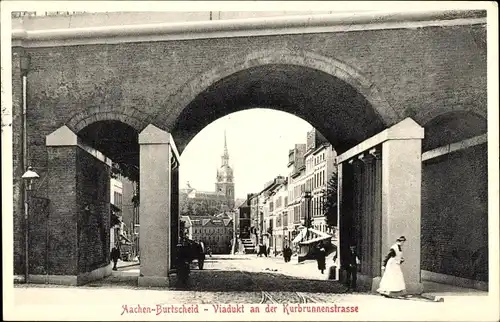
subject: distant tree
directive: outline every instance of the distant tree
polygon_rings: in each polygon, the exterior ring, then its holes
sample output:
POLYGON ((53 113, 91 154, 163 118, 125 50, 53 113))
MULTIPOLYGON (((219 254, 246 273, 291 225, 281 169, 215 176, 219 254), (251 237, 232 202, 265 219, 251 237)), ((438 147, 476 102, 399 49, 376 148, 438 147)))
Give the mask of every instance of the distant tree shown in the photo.
POLYGON ((338 185, 338 180, 337 173, 333 173, 333 174, 327 183, 327 188, 323 191, 326 196, 324 200, 323 206, 325 211, 325 218, 326 224, 330 227, 336 227, 338 224, 337 220, 338 218, 337 213, 338 215, 338 210, 337 206, 338 202, 338 198, 337 194, 338 190, 337 183, 338 185))
POLYGON ((187 199, 182 203, 180 214, 184 216, 190 216, 195 215, 195 211, 192 203, 187 199))
POLYGON ((139 169, 134 165, 133 165, 126 163, 116 162, 112 164, 111 173, 111 177, 116 179, 120 176, 124 177, 128 179, 133 182, 139 182, 139 169))

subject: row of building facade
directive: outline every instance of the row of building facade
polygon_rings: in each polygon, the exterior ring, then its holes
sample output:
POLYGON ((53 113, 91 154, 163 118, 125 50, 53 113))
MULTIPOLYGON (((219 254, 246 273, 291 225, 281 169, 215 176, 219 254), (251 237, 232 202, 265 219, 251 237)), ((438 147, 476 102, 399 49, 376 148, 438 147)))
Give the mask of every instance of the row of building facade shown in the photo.
POLYGON ((186 216, 181 216, 181 230, 184 236, 192 240, 199 242, 203 242, 206 251, 210 250, 213 254, 230 254, 232 249, 234 237, 234 222, 232 214, 221 214, 217 216, 196 216, 192 217, 186 216))
POLYGON ((335 161, 336 153, 330 143, 317 131, 314 129, 307 133, 306 144, 297 144, 289 151, 287 168, 288 172, 286 176, 278 176, 266 183, 264 189, 258 193, 249 194, 245 203, 240 206, 240 230, 241 238, 251 238, 255 245, 263 244, 277 252, 282 251, 284 247, 288 246, 294 250, 297 245, 297 237, 304 228, 309 225, 311 233, 308 238, 313 239, 327 234, 335 238, 336 229, 327 225, 325 219, 325 209, 324 205, 328 182, 337 169, 335 161), (305 196, 310 196, 309 200, 305 196))
POLYGON ((138 194, 138 190, 137 183, 130 180, 120 175, 115 178, 111 178, 110 183, 111 222, 110 229, 110 248, 116 247, 120 247, 123 259, 131 260, 139 255, 139 204, 133 201, 138 194))

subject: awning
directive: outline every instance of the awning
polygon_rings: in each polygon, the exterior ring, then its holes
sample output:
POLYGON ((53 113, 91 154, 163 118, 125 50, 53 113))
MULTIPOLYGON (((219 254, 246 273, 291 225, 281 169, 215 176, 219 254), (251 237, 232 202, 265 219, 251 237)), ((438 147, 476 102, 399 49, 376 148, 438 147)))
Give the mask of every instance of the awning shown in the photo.
POLYGON ((292 243, 299 243, 303 238, 304 236, 305 238, 306 233, 306 229, 302 229, 297 236, 293 239, 292 243))
POLYGON ((331 238, 334 236, 327 235, 326 236, 322 236, 309 240, 302 242, 298 243, 301 245, 307 245, 324 240, 326 240, 331 238))
POLYGON ((324 232, 311 228, 307 229, 302 229, 298 235, 294 238, 293 243, 298 243, 303 245, 312 243, 327 239, 334 237, 333 236, 324 232), (313 239, 305 241, 302 241, 306 236, 308 230, 310 234, 317 235, 313 239))
MULTIPOLYGON (((113 208, 112 211, 110 213, 110 226, 113 227, 114 227, 121 224, 122 223, 122 219, 121 218, 117 213, 117 211, 113 211, 113 208)), ((112 203, 111 205, 113 206, 112 203)))
POLYGON ((309 231, 320 236, 332 236, 324 232, 311 228, 309 228, 309 231))
POLYGON ((131 242, 128 238, 121 234, 120 233, 120 238, 125 240, 126 242, 131 243, 131 242))
POLYGON ((111 210, 115 212, 121 212, 122 210, 118 207, 112 203, 110 203, 111 207, 111 210))

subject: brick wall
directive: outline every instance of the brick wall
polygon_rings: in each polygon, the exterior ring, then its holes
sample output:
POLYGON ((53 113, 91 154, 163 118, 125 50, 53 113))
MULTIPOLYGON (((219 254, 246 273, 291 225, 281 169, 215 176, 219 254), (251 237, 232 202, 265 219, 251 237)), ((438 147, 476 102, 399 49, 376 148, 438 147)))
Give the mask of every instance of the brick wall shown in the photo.
POLYGON ((23 51, 18 48, 13 48, 12 59, 12 86, 13 90, 12 95, 12 125, 13 131, 12 135, 13 141, 13 205, 14 215, 13 225, 14 231, 14 274, 22 274, 24 270, 24 237, 23 205, 22 191, 23 187, 21 176, 23 175, 22 146, 22 78, 20 66, 20 57, 23 51))
POLYGON ((49 232, 49 249, 48 264, 49 274, 54 275, 78 275, 77 261, 78 255, 77 235, 76 212, 76 173, 77 147, 71 146, 63 146, 61 147, 50 147, 47 149, 48 163, 48 193, 50 201, 49 232))
POLYGON ((422 203, 421 257, 422 269, 434 272, 483 281, 488 281, 488 204, 487 181, 488 177, 487 158, 487 144, 479 146, 431 160, 423 164, 422 203))
POLYGON ((29 274, 36 274, 34 275, 45 274, 48 272, 48 262, 47 253, 49 242, 48 227, 48 223, 50 211, 50 201, 45 198, 39 198, 33 195, 29 199, 29 247, 29 274))
POLYGON ((77 149, 76 176, 77 187, 76 194, 76 207, 75 211, 78 224, 78 244, 79 248, 78 261, 78 268, 80 273, 84 272, 88 272, 103 266, 109 264, 110 258, 110 167, 82 149, 77 149), (88 205, 89 211, 85 210, 88 205))

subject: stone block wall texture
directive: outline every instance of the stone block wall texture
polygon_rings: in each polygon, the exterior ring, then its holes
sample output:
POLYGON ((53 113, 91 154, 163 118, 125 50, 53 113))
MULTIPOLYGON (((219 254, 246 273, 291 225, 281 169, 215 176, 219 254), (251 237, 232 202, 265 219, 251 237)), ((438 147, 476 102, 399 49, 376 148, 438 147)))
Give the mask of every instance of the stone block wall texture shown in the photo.
MULTIPOLYGON (((380 30, 325 34, 285 35, 239 38, 204 39, 161 42, 93 45, 46 48, 25 48, 26 52, 31 56, 31 68, 28 75, 28 137, 29 155, 28 162, 39 169, 42 184, 37 194, 42 197, 47 197, 47 180, 43 180, 47 166, 48 156, 44 137, 75 117, 88 113, 95 116, 89 121, 96 121, 106 116, 105 112, 119 119, 134 120, 137 130, 155 120, 155 115, 171 114, 171 102, 179 99, 178 94, 183 85, 216 67, 231 64, 244 66, 255 52, 274 52, 284 50, 296 55, 306 52, 333 58, 353 68, 376 85, 381 94, 402 118, 411 115, 419 124, 424 124, 438 114, 463 109, 475 111, 482 115, 486 115, 486 48, 477 38, 486 32, 484 26, 455 26, 412 29, 380 30)), ((16 240, 20 229, 22 210, 18 205, 14 211, 16 240)), ((15 245, 16 271, 20 270, 19 254, 23 253, 19 240, 15 245)), ((19 84, 14 60, 13 80, 19 84)), ((21 152, 19 146, 14 145, 15 159, 21 152)), ((157 124, 167 130, 174 124, 157 124)), ((15 128, 15 141, 21 132, 21 128, 15 128)))
POLYGON ((488 282, 488 201, 487 186, 488 178, 487 155, 487 144, 482 145, 431 160, 423 164, 421 236, 421 255, 422 269, 429 271, 482 281, 488 282))
POLYGON ((110 171, 110 167, 82 149, 77 149, 76 177, 77 186, 76 195, 76 202, 75 219, 78 224, 78 266, 79 273, 89 272, 93 270, 109 264, 110 260, 110 171), (88 205, 89 211, 85 210, 88 205))

